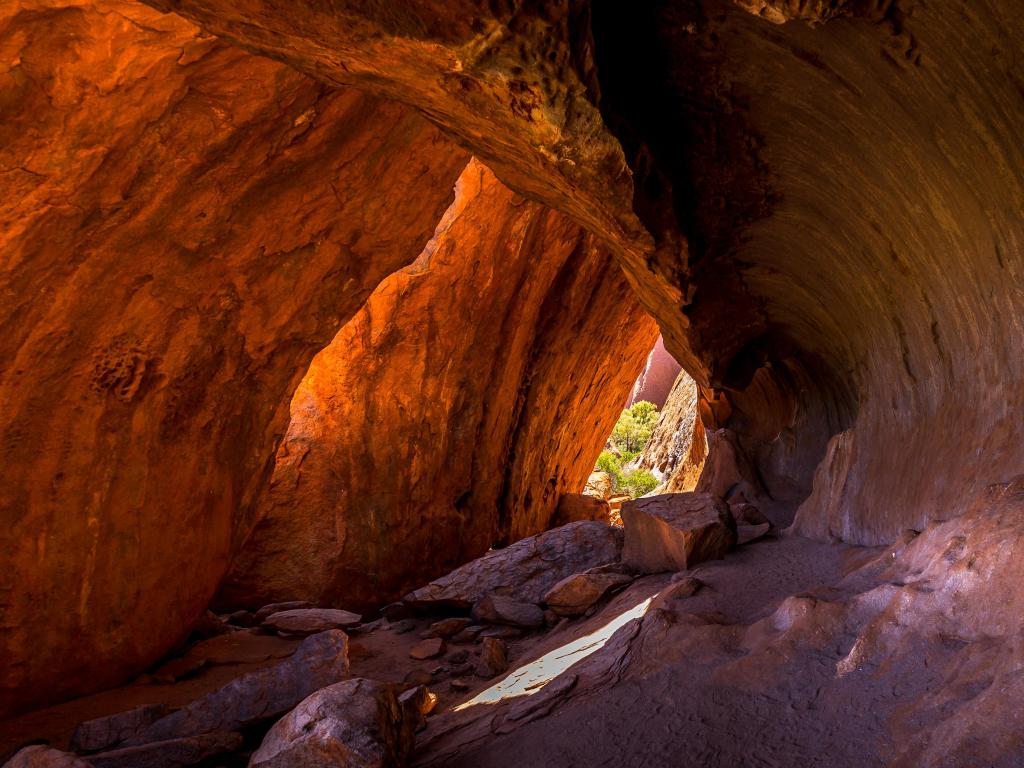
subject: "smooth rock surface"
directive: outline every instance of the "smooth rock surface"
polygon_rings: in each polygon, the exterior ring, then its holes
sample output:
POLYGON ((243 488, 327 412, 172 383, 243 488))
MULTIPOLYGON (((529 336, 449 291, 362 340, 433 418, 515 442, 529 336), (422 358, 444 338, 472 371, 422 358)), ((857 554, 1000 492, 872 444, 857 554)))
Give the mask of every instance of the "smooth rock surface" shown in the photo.
POLYGON ((559 616, 576 616, 581 615, 604 596, 609 590, 630 583, 634 577, 630 575, 613 573, 581 573, 563 579, 544 595, 543 602, 559 616))
POLYGON ((43 745, 31 745, 20 750, 3 764, 3 768, 90 768, 89 764, 84 759, 72 754, 43 745))
POLYGON ((341 630, 331 630, 305 638, 293 655, 275 666, 253 671, 237 678, 221 688, 162 718, 126 741, 127 746, 217 732, 227 732, 279 716, 289 710, 313 692, 341 680, 348 674, 349 666, 347 655, 348 638, 341 630))
POLYGON ((539 603, 548 589, 565 577, 592 567, 619 560, 622 552, 622 530, 604 523, 596 522, 576 522, 516 542, 503 549, 493 551, 406 595, 402 601, 413 607, 451 606, 467 609, 490 593, 503 595, 519 601, 539 603))
POLYGON ((110 748, 140 731, 168 713, 168 706, 161 704, 151 704, 137 707, 130 710, 86 721, 77 726, 70 741, 69 749, 73 752, 94 752, 110 748))
POLYGON ((736 525, 728 506, 722 499, 707 493, 679 493, 642 498, 626 502, 622 509, 625 537, 622 561, 627 565, 643 573, 686 570, 703 561, 722 558, 737 543, 736 525))
POLYGON ((475 620, 482 623, 498 624, 528 629, 541 627, 544 623, 543 611, 537 604, 520 601, 503 595, 491 593, 486 595, 473 606, 472 613, 475 620))

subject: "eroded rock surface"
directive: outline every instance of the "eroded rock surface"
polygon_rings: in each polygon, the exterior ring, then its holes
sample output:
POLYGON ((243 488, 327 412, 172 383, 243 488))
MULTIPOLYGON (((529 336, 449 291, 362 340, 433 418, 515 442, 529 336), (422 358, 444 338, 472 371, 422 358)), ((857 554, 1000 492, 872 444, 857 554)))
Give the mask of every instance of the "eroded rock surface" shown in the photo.
MULTIPOLYGON (((512 194, 482 164, 473 161, 460 177, 456 198, 431 241, 412 265, 383 281, 360 312, 317 357, 293 398, 289 431, 279 451, 269 490, 259 505, 260 521, 238 557, 217 601, 225 605, 253 607, 269 600, 301 598, 348 608, 378 606, 483 553, 494 544, 532 535, 560 522, 555 510, 564 494, 581 489, 656 332, 605 249, 564 216, 512 194)), ((598 509, 569 519, 596 519, 598 509)))
POLYGON ((677 376, 665 400, 656 427, 637 462, 638 467, 652 472, 661 482, 660 490, 666 493, 691 491, 695 489, 707 454, 707 440, 704 426, 698 411, 698 390, 696 382, 683 370, 677 376))
POLYGON ((0 509, 6 535, 0 558, 0 657, 0 714, 115 684, 146 667, 183 638, 204 611, 252 519, 251 502, 273 466, 273 451, 288 422, 288 399, 311 358, 361 305, 382 277, 416 258, 446 207, 466 156, 409 109, 352 90, 328 88, 278 63, 224 44, 180 18, 120 0, 17 0, 0 8, 0 284, 4 285, 0 313, 0 456, 4 465, 0 509))

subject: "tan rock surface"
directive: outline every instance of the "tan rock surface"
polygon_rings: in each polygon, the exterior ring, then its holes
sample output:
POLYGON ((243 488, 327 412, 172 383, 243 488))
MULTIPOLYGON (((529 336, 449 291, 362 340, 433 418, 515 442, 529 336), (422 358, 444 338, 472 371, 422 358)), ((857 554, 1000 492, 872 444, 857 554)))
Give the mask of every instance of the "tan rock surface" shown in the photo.
POLYGON ((628 501, 623 504, 622 513, 625 535, 622 563, 644 573, 686 570, 706 560, 722 558, 737 542, 736 524, 728 507, 720 498, 706 493, 681 493, 659 495, 628 501))

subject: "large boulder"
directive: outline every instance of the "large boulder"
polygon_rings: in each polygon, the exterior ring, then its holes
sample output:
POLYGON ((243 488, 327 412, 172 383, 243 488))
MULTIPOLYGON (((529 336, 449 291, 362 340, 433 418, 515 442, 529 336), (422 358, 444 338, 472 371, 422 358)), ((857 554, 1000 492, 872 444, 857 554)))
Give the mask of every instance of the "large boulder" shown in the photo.
POLYGON ((312 693, 341 680, 348 675, 348 638, 341 630, 332 630, 305 638, 291 657, 275 666, 249 672, 157 721, 126 741, 125 745, 136 745, 209 733, 232 731, 282 715, 312 693))
POLYGON ((645 573, 686 570, 705 560, 721 558, 737 543, 736 524, 728 505, 719 497, 704 493, 676 493, 649 497, 628 501, 623 505, 622 514, 625 532, 623 563, 645 573))
POLYGON ((399 702, 392 687, 378 682, 357 678, 329 686, 308 697, 272 727, 249 762, 249 768, 311 768, 323 766, 338 768, 388 768, 404 765, 413 745, 415 731, 420 721, 422 708, 412 701, 404 705, 399 702))
POLYGON ((76 727, 70 742, 70 749, 75 752, 94 752, 110 748, 133 736, 159 719, 167 715, 169 711, 167 706, 162 704, 145 704, 129 710, 89 720, 81 723, 76 727))
POLYGON ((445 606, 463 609, 468 609, 490 593, 502 595, 523 602, 539 604, 547 591, 563 578, 598 565, 619 561, 622 550, 622 530, 602 522, 581 521, 550 530, 521 540, 506 548, 493 551, 406 595, 402 602, 413 607, 427 609, 445 606))

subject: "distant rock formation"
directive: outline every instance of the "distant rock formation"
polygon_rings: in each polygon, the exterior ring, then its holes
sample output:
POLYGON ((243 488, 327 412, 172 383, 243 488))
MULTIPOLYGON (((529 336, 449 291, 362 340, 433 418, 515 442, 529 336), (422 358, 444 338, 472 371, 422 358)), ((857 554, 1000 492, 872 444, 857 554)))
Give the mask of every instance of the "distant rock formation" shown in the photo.
POLYGON ((681 369, 680 365, 665 348, 663 339, 660 335, 647 358, 644 369, 636 380, 627 405, 628 407, 639 401, 646 401, 654 403, 660 409, 664 406, 678 374, 681 369))
POLYGON ((684 371, 680 371, 665 402, 657 425, 642 453, 636 460, 636 467, 651 471, 662 484, 659 493, 692 491, 696 487, 707 453, 707 440, 704 427, 698 413, 698 388, 693 379, 684 371))

